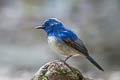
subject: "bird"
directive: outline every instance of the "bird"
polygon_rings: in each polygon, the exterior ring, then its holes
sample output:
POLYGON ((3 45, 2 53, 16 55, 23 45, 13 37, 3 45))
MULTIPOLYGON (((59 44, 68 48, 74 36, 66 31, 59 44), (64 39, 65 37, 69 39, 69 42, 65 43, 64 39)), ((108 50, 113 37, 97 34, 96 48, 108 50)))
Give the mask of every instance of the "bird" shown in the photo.
POLYGON ((65 63, 70 57, 75 56, 82 56, 84 57, 99 69, 99 70, 104 71, 104 70, 89 54, 88 50, 82 40, 78 38, 77 34, 76 34, 71 30, 69 29, 65 26, 64 25, 61 21, 56 18, 49 18, 44 21, 43 22, 40 26, 34 27, 37 29, 43 29, 46 33, 48 41, 48 43, 51 49, 52 48, 55 52, 67 57, 65 60, 65 63))

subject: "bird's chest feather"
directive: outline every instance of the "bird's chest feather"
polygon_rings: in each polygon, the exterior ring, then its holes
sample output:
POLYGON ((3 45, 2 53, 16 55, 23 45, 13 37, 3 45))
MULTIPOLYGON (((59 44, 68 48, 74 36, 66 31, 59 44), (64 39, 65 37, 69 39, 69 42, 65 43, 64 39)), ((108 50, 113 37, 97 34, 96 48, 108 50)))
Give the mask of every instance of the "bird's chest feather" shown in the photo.
POLYGON ((67 45, 61 40, 53 36, 49 36, 48 39, 48 43, 52 49, 56 52, 66 56, 74 55, 78 52, 76 50, 72 48, 67 45))

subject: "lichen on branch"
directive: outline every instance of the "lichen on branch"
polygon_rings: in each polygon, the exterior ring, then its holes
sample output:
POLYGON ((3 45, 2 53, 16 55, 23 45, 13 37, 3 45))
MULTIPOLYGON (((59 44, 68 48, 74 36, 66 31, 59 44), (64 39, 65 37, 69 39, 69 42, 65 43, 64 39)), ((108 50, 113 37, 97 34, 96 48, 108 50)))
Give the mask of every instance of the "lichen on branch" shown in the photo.
POLYGON ((68 64, 61 60, 60 61, 56 60, 57 61, 50 62, 42 66, 35 75, 34 74, 31 80, 92 80, 94 79, 85 78, 80 71, 68 65, 68 64))

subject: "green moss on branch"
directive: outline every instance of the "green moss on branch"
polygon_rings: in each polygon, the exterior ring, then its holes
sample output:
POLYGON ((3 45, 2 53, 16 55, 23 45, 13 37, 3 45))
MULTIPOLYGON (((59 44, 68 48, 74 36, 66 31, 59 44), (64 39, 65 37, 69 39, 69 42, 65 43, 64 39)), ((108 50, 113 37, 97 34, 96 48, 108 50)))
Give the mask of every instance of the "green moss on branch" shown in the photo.
POLYGON ((72 67, 65 63, 63 62, 65 61, 52 61, 54 62, 50 62, 41 67, 35 75, 34 74, 31 80, 92 80, 94 79, 85 78, 80 71, 72 67))

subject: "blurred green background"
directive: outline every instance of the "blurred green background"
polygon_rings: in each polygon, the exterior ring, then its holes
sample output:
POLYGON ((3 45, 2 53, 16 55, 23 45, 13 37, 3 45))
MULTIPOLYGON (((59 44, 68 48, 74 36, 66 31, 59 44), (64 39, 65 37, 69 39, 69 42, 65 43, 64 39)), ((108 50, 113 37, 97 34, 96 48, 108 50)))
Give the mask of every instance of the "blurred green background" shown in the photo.
POLYGON ((80 57, 74 57, 68 60, 68 63, 78 69, 84 74, 89 77, 95 78, 97 80, 120 80, 120 47, 120 1, 118 0, 0 0, 0 80, 29 80, 34 73, 39 69, 39 67, 50 61, 52 61, 58 59, 64 59, 66 58, 62 56, 53 52, 48 46, 45 32, 41 30, 36 30, 35 27, 36 26, 40 25, 45 19, 50 18, 57 18, 61 20, 64 24, 66 26, 71 29, 78 34, 79 38, 83 40, 87 47, 91 56, 93 56, 96 60, 105 70, 105 72, 102 72, 98 70, 91 64, 85 59, 79 56, 80 57))

